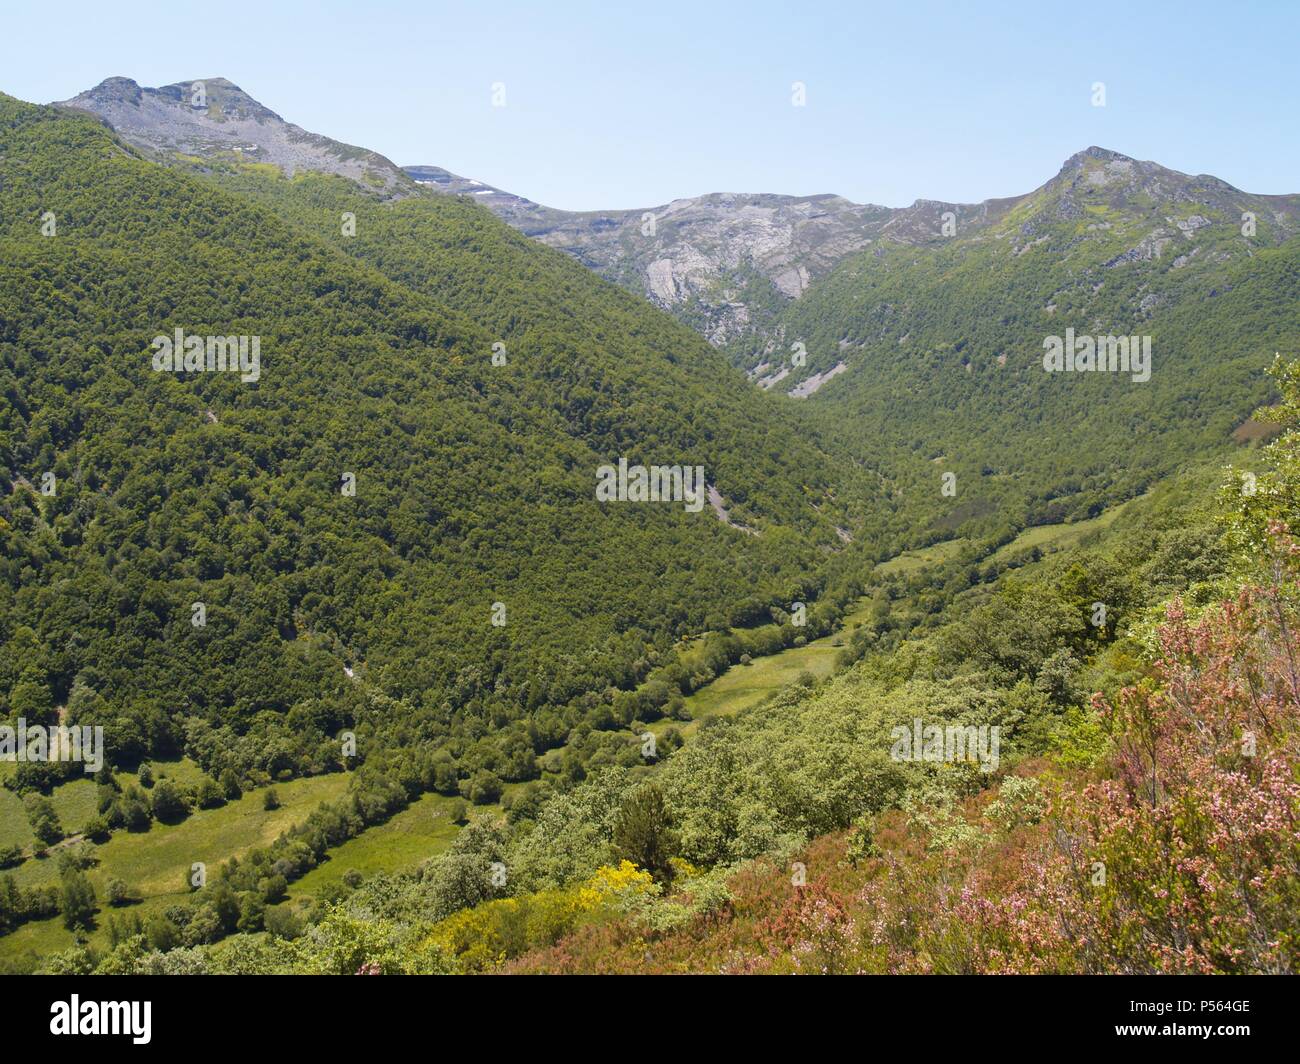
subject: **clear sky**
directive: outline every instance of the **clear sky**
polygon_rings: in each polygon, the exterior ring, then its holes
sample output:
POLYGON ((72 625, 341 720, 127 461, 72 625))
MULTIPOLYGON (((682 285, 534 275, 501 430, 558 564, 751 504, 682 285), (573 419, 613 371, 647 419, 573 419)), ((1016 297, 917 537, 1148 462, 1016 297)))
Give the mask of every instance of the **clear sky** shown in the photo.
POLYGON ((39 103, 67 98, 113 74, 150 86, 223 75, 287 119, 315 132, 380 151, 401 165, 436 164, 556 207, 575 209, 644 207, 710 191, 837 192, 854 200, 896 206, 921 198, 966 201, 1024 193, 1051 177, 1069 155, 1094 143, 1192 173, 1211 173, 1253 193, 1300 193, 1300 0, 1074 0, 934 2, 660 0, 656 3, 375 0, 367 4, 170 0, 160 3, 65 0, 56 4, 6 4, 0 19, 0 91, 39 103), (792 107, 792 83, 806 85, 806 107, 792 107), (1095 82, 1105 83, 1106 107, 1091 105, 1095 82), (492 84, 505 84, 505 107, 492 104, 492 84))

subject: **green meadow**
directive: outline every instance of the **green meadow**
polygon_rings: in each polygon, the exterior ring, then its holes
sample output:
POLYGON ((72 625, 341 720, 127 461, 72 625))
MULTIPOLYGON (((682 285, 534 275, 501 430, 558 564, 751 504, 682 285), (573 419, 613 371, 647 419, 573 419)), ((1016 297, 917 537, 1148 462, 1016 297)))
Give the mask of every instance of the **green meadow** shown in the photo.
MULTIPOLYGON (((188 892, 186 885, 193 863, 205 863, 213 873, 224 861, 270 843, 289 828, 303 821, 319 804, 342 796, 348 787, 349 775, 338 773, 275 784, 281 805, 275 810, 264 809, 264 789, 254 790, 220 808, 196 811, 182 823, 170 826, 155 824, 146 832, 117 831, 106 843, 95 847, 97 863, 86 872, 102 904, 107 882, 115 877, 125 882, 141 902, 123 910, 145 914, 181 901, 188 892)), ((41 957, 72 947, 74 938, 57 917, 27 924, 0 939, 0 960, 18 960, 31 953, 41 957)), ((56 881, 58 874, 54 857, 29 859, 11 872, 23 887, 56 881)), ((113 910, 101 907, 95 931, 89 937, 95 945, 107 946, 107 921, 113 910)), ((187 770, 179 763, 159 768, 181 779, 187 770)), ((59 793, 70 788, 84 788, 81 780, 55 789, 55 802, 67 800, 59 793)))
POLYGON ((1095 532, 1105 531, 1135 500, 1129 501, 1107 509, 1096 517, 1083 521, 1036 526, 1025 529, 1016 538, 993 553, 988 560, 995 562, 1002 562, 1036 546, 1044 553, 1048 553, 1081 546, 1085 538, 1095 532))
POLYGON ((925 548, 905 551, 877 565, 874 571, 877 575, 885 576, 910 573, 928 566, 941 563, 957 555, 967 542, 963 539, 955 539, 937 543, 925 548))
POLYGON ((686 698, 686 705, 694 719, 685 724, 668 721, 657 722, 650 730, 660 733, 674 725, 687 738, 698 730, 700 721, 714 716, 734 714, 756 705, 806 672, 820 680, 834 671, 836 658, 845 641, 845 632, 865 620, 870 611, 870 600, 863 599, 846 615, 839 630, 802 646, 792 647, 773 655, 756 658, 749 664, 734 664, 718 677, 686 698))
MULTIPOLYGON (((83 779, 76 779, 56 789, 51 798, 60 822, 69 834, 77 832, 96 812, 96 788, 92 778, 88 776, 83 779)), ((17 845, 30 850, 36 843, 29 826, 22 798, 7 788, 0 787, 0 846, 17 845)), ((0 784, 14 772, 13 762, 0 762, 0 784)))
MULTIPOLYGON (((289 897, 294 902, 304 901, 337 886, 349 870, 355 870, 366 876, 400 871, 414 866, 446 848, 459 830, 448 815, 453 799, 426 793, 404 810, 396 814, 385 823, 372 827, 330 852, 328 859, 290 885, 289 897)), ((479 813, 500 807, 476 807, 474 812, 479 813)))

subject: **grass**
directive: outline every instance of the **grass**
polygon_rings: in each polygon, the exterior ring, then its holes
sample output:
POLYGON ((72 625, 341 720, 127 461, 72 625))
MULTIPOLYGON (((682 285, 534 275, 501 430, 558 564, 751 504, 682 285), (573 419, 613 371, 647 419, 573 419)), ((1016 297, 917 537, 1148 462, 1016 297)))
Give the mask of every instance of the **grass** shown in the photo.
MULTIPOLYGON (((96 812, 96 786, 92 777, 88 776, 59 786, 50 796, 61 825, 70 834, 77 833, 96 812)), ((4 787, 0 792, 0 846, 18 845, 30 850, 35 847, 36 841, 30 830, 22 798, 4 787)), ((0 762, 0 783, 13 774, 16 766, 11 762, 0 762)))
MULTIPOLYGON (((97 811, 97 787, 94 777, 87 775, 56 787, 49 795, 66 836, 78 835, 97 811)), ((33 853, 37 847, 27 820, 22 798, 8 789, 0 789, 0 845, 19 844, 33 853)), ((166 778, 187 786, 195 785, 204 775, 203 770, 192 760, 186 758, 173 762, 153 762, 152 767, 155 780, 166 778)), ((138 773, 122 770, 114 773, 121 787, 138 783, 138 773)), ((14 772, 14 765, 10 762, 0 762, 0 783, 14 772)), ((24 868, 34 863, 29 860, 24 868)))
POLYGON ((1014 539, 993 553, 987 560, 993 562, 1003 562, 1016 555, 1037 547, 1044 553, 1079 547, 1084 538, 1095 532, 1105 531, 1135 500, 1130 500, 1106 510, 1096 517, 1083 521, 1028 527, 1014 539))
POLYGON ((718 677, 686 698, 686 705, 694 719, 686 724, 666 720, 656 722, 649 730, 660 733, 675 725, 685 738, 697 731, 701 720, 720 715, 731 715, 756 705, 807 671, 819 680, 834 671, 837 656, 845 642, 845 632, 868 617, 871 601, 864 599, 844 617, 841 629, 801 647, 792 647, 775 654, 754 659, 749 665, 734 664, 718 677))
POLYGON ((897 573, 909 573, 931 565, 941 563, 957 555, 966 544, 965 539, 955 539, 941 542, 922 549, 906 551, 877 565, 874 570, 877 575, 886 576, 897 573))
POLYGON ((13 774, 15 766, 12 762, 0 761, 0 846, 14 845, 27 846, 34 842, 27 820, 22 800, 17 794, 3 787, 3 782, 13 774))
MULTIPOLYGON (((169 826, 154 824, 149 831, 137 833, 118 831, 107 842, 95 848, 98 863, 86 873, 101 901, 108 881, 120 877, 143 902, 127 910, 146 916, 153 911, 181 901, 188 892, 184 883, 194 862, 203 862, 213 874, 222 862, 268 844, 290 827, 303 821, 319 804, 340 797, 348 787, 349 775, 338 773, 275 784, 281 807, 270 811, 263 808, 264 789, 252 791, 220 808, 197 811, 180 824, 169 826)), ((18 961, 33 953, 40 958, 72 947, 74 937, 58 918, 27 924, 0 939, 0 961, 18 961)), ((57 868, 53 858, 27 861, 12 873, 23 887, 57 880, 57 868)), ((107 910, 101 910, 91 942, 102 948, 107 947, 107 910)))
MULTIPOLYGON (((454 799, 426 793, 385 823, 371 828, 332 851, 324 862, 291 885, 290 900, 297 901, 310 898, 339 884, 346 873, 353 869, 368 877, 373 874, 397 872, 413 867, 449 846, 458 829, 446 814, 454 799)), ((474 807, 474 813, 484 813, 484 807, 474 807)))

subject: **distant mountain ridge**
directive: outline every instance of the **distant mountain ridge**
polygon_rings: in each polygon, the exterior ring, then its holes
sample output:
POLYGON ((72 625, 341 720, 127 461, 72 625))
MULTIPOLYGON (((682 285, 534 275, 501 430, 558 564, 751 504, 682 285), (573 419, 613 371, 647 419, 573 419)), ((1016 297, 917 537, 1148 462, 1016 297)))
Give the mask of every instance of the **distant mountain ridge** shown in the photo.
MULTIPOLYGON (((954 242, 1011 238, 1019 255, 1035 241, 1043 243, 1046 226, 1083 221, 1088 211, 1118 210, 1151 225, 1115 262, 1150 262, 1216 218, 1253 214, 1275 244, 1300 230, 1300 196, 1254 196, 1210 175, 1187 175, 1095 145, 1073 155, 1048 182, 1027 194, 967 204, 921 199, 902 209, 856 203, 832 193, 802 197, 763 193, 710 193, 641 209, 565 212, 434 165, 399 167, 382 155, 308 132, 287 122, 226 79, 218 77, 150 89, 116 76, 62 104, 96 113, 129 142, 153 154, 235 164, 271 163, 288 175, 314 170, 346 177, 383 199, 397 199, 427 191, 468 197, 531 238, 567 253, 601 276, 650 300, 722 347, 768 388, 780 384, 797 396, 813 395, 835 364, 782 367, 790 329, 787 319, 812 287, 863 252, 887 246, 939 248, 954 242), (1179 218, 1154 210, 1160 205, 1205 207, 1179 218), (203 86, 206 106, 193 105, 194 86, 203 86), (1014 212, 1014 236, 997 229, 1014 212)), ((1095 233, 1116 223, 1099 219, 1095 233)))
POLYGON ((305 171, 338 174, 386 198, 400 198, 422 190, 468 196, 529 236, 568 253, 592 269, 670 311, 719 345, 762 327, 785 302, 798 297, 843 258, 865 246, 890 224, 900 235, 910 231, 905 212, 853 203, 837 195, 798 196, 714 193, 644 209, 608 212, 560 211, 435 166, 398 167, 382 155, 309 132, 286 121, 226 78, 212 77, 147 89, 126 77, 112 77, 60 105, 93 112, 109 123, 121 137, 150 155, 243 165, 268 162, 290 176, 305 171))
MULTIPOLYGON (((601 275, 640 294, 684 320, 719 346, 773 334, 781 313, 847 259, 877 243, 924 247, 944 245, 951 237, 975 238, 1019 207, 1052 195, 1056 221, 1083 217, 1076 193, 1106 190, 1108 207, 1142 199, 1155 203, 1195 203, 1218 211, 1251 209, 1283 239, 1300 228, 1300 196, 1253 196, 1209 175, 1187 175, 1094 145, 1071 157, 1052 180, 1030 193, 969 204, 920 199, 904 209, 857 203, 832 194, 801 197, 767 194, 712 193, 643 209, 582 212, 559 211, 466 179, 436 182, 438 192, 468 192, 525 234, 570 254, 601 275)), ((1036 231, 1046 218, 1028 222, 1026 236, 1036 231)), ((1167 232, 1153 232, 1154 242, 1173 239, 1167 232)), ((411 176, 437 168, 408 167, 411 176)))

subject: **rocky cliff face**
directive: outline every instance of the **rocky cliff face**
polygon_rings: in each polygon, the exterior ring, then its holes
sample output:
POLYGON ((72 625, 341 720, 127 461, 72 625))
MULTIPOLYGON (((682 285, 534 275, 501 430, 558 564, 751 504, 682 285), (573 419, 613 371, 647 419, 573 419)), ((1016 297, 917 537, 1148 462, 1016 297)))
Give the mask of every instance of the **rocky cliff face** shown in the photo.
POLYGON ((408 167, 406 173, 439 191, 470 194, 525 234, 567 253, 608 279, 632 290, 682 319, 719 345, 771 332, 783 309, 845 259, 881 240, 914 245, 941 240, 950 217, 968 229, 1000 216, 1013 200, 965 205, 922 200, 902 209, 856 203, 834 194, 800 197, 766 194, 714 193, 648 208, 610 212, 567 212, 552 209, 431 167, 408 167))
POLYGON ((800 297, 810 284, 846 256, 866 246, 891 212, 887 208, 856 204, 834 194, 801 198, 780 195, 715 193, 640 210, 573 213, 544 209, 501 212, 503 217, 534 238, 569 253, 605 277, 639 292, 656 304, 686 319, 715 343, 722 344, 758 326, 783 303, 800 297))

